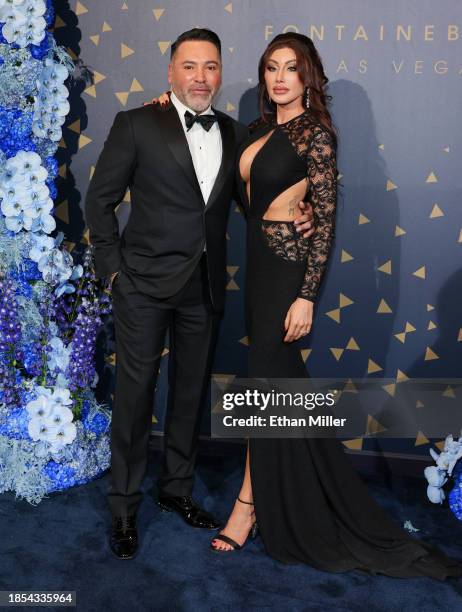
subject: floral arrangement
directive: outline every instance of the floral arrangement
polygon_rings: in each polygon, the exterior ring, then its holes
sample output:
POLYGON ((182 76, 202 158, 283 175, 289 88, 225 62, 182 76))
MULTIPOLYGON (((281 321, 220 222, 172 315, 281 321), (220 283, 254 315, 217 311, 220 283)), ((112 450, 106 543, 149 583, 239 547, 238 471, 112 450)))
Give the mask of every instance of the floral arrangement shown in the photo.
POLYGON ((104 316, 110 309, 110 297, 100 290, 94 277, 92 249, 88 247, 80 263, 75 264, 70 253, 62 247, 63 234, 52 235, 57 227, 53 214, 53 201, 56 197, 55 180, 58 170, 55 154, 62 135, 62 126, 69 111, 67 80, 74 68, 72 61, 47 30, 54 20, 52 0, 0 0, 0 492, 11 491, 32 503, 37 503, 48 493, 86 482, 99 475, 109 467, 109 436, 110 412, 96 401, 92 389, 98 381, 94 363, 96 338, 104 316))
POLYGON ((445 440, 443 451, 439 454, 431 448, 430 453, 437 465, 425 468, 424 473, 428 483, 427 490, 427 496, 432 503, 442 503, 446 497, 443 487, 447 482, 449 477, 453 476, 455 485, 449 494, 449 505, 451 510, 458 520, 462 520, 462 462, 457 461, 462 457, 462 435, 458 440, 454 440, 452 435, 448 435, 445 440))

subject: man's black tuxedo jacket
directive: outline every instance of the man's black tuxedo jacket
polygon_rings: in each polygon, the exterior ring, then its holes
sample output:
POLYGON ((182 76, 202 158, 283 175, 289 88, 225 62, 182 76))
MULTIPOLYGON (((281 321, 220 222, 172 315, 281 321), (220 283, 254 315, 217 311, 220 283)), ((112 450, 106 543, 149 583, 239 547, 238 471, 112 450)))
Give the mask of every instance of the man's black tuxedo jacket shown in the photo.
POLYGON ((150 105, 117 114, 96 166, 86 197, 85 209, 91 244, 95 247, 96 277, 104 277, 121 270, 127 273, 138 290, 160 299, 171 297, 183 287, 196 267, 205 247, 207 252, 208 272, 211 297, 214 310, 219 311, 224 308, 226 277, 226 228, 230 203, 234 193, 236 156, 237 148, 247 136, 247 128, 230 117, 214 109, 221 132, 223 153, 221 167, 206 206, 203 199, 182 125, 175 107, 170 103, 162 107, 158 105, 150 105), (124 196, 128 186, 131 194, 131 213, 126 227, 120 237, 115 209, 124 196))

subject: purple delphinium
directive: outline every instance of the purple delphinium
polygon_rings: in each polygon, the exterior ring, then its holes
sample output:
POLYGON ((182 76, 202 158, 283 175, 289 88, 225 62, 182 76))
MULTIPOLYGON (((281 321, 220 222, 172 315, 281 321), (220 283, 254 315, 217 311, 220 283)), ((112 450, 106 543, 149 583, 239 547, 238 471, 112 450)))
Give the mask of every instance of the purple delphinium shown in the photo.
POLYGON ((71 351, 69 365, 65 376, 69 381, 69 387, 77 401, 75 408, 75 415, 80 416, 83 400, 81 393, 85 388, 91 386, 95 377, 95 352, 97 335, 102 324, 101 316, 110 312, 110 300, 107 294, 101 292, 94 274, 93 253, 92 247, 87 247, 82 260, 83 273, 75 293, 68 299, 73 301, 71 313, 69 315, 69 328, 68 333, 72 338, 71 351))
POLYGON ((29 376, 34 377, 39 376, 42 372, 42 347, 34 342, 30 342, 23 345, 23 349, 24 357, 24 367, 26 371, 29 376))
POLYGON ((50 341, 52 336, 50 326, 50 322, 54 320, 55 316, 55 295, 49 290, 42 300, 39 305, 39 311, 42 318, 42 323, 39 332, 41 357, 40 372, 40 377, 39 381, 42 386, 51 386, 55 383, 50 373, 48 367, 48 356, 51 351, 50 341))
POLYGON ((16 294, 15 283, 10 279, 0 278, 0 383, 1 401, 7 404, 15 404, 19 400, 18 395, 18 374, 20 376, 17 367, 19 367, 23 359, 23 354, 21 348, 21 326, 18 314, 18 303, 16 299, 16 294))

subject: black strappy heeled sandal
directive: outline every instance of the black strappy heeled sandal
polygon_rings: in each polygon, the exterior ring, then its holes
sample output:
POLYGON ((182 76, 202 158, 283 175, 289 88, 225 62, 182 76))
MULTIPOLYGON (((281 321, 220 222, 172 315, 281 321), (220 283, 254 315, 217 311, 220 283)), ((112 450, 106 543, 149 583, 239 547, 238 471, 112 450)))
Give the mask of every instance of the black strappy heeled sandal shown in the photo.
MULTIPOLYGON (((218 535, 214 537, 210 545, 213 552, 222 553, 237 551, 241 550, 246 544, 240 545, 231 538, 223 534, 219 533, 218 535), (213 546, 212 542, 216 540, 220 540, 230 545, 232 548, 231 550, 227 549, 218 549, 213 546)), ((250 530, 248 538, 255 539, 258 533, 258 526, 256 520, 255 520, 250 530)), ((242 500, 238 496, 237 500, 244 504, 250 505, 254 505, 253 503, 242 500)), ((252 511, 251 515, 255 515, 255 511, 252 511)))

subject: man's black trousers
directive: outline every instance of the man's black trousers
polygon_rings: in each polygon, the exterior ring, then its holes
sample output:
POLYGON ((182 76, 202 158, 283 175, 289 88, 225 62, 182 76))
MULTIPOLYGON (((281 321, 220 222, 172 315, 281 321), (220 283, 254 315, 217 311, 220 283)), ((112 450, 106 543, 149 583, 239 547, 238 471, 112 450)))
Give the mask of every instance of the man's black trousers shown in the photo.
POLYGON ((108 494, 109 505, 113 515, 124 516, 136 513, 141 501, 140 487, 147 465, 149 436, 151 432, 154 391, 167 331, 169 331, 169 392, 164 434, 164 462, 158 484, 160 495, 181 496, 191 495, 192 490, 200 420, 200 409, 207 389, 213 350, 216 338, 218 316, 212 310, 206 272, 205 254, 183 290, 171 298, 162 301, 137 291, 127 273, 119 272, 113 284, 113 306, 117 353, 116 370, 116 382, 111 434, 111 483, 108 494))

